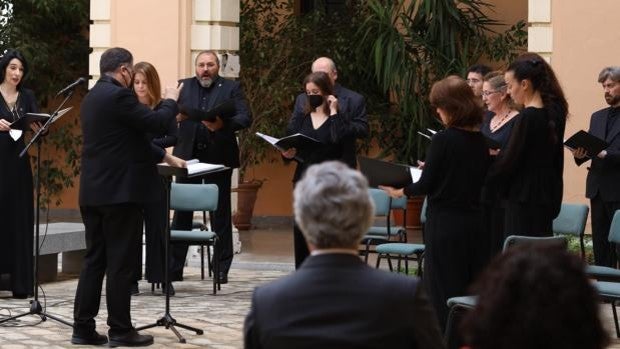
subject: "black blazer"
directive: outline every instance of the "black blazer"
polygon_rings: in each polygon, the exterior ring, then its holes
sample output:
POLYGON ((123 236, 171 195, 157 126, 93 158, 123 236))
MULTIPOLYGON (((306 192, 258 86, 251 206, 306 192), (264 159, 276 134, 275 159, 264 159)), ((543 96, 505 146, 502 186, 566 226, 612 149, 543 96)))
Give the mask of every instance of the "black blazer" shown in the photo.
POLYGON ((100 78, 84 99, 81 106, 81 125, 83 137, 79 201, 81 206, 94 206, 133 202, 138 203, 148 202, 157 200, 157 192, 151 189, 157 179, 157 171, 153 163, 153 156, 150 139, 146 136, 148 132, 155 133, 165 132, 178 111, 176 103, 169 99, 164 100, 158 110, 154 111, 139 102, 131 90, 123 87, 113 78, 105 76, 100 78))
MULTIPOLYGON (((343 138, 343 148, 342 161, 352 168, 356 168, 357 164, 356 159, 356 138, 365 138, 369 136, 369 127, 367 119, 365 100, 363 96, 336 83, 334 89, 334 93, 338 101, 339 108, 338 113, 344 120, 346 127, 346 133, 343 138)), ((306 115, 304 108, 306 101, 306 94, 302 93, 297 96, 292 117, 290 123, 294 123, 296 119, 302 118, 306 115)))
MULTIPOLYGON (((587 177, 586 184, 586 197, 591 199, 599 195, 602 201, 620 201, 620 187, 619 183, 620 175, 620 121, 616 121, 606 138, 605 136, 608 114, 612 107, 608 107, 593 113, 590 122, 589 133, 599 138, 604 139, 609 145, 606 156, 603 160, 595 156, 592 160, 587 177)), ((575 159, 575 162, 579 165, 589 160, 587 157, 583 159, 575 159)))
MULTIPOLYGON (((208 102, 207 109, 208 110, 229 99, 234 98, 236 110, 236 114, 232 117, 223 119, 224 125, 222 129, 209 133, 212 142, 210 146, 216 147, 219 151, 211 158, 205 160, 210 163, 221 164, 233 168, 239 167, 239 150, 235 132, 250 126, 252 119, 239 82, 218 77, 214 82, 212 94, 208 102)), ((194 158, 194 145, 197 131, 200 126, 200 122, 192 120, 186 120, 179 123, 179 130, 177 144, 173 151, 174 155, 186 160, 194 158)), ((199 91, 202 87, 195 76, 179 81, 184 84, 177 103, 182 106, 198 109, 200 105, 199 91)))
POLYGON ((392 349, 411 348, 444 348, 435 313, 426 298, 417 278, 398 275, 369 267, 356 256, 345 254, 325 254, 307 258, 300 268, 292 274, 269 284, 257 288, 253 295, 251 309, 245 321, 244 336, 245 348, 297 349, 310 348, 388 348, 392 349))

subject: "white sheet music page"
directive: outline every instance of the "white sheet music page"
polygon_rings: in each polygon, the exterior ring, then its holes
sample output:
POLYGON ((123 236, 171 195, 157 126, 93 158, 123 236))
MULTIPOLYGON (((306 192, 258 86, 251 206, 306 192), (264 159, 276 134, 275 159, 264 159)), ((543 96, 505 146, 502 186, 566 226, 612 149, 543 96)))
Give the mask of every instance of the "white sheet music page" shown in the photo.
POLYGON ((203 163, 199 162, 198 161, 197 159, 194 159, 186 161, 187 171, 188 171, 188 175, 190 175, 198 173, 210 171, 222 168, 224 167, 224 165, 218 164, 203 163))
POLYGON ((422 173, 422 170, 418 168, 414 167, 410 167, 410 172, 413 183, 414 183, 418 182, 421 177, 422 173))

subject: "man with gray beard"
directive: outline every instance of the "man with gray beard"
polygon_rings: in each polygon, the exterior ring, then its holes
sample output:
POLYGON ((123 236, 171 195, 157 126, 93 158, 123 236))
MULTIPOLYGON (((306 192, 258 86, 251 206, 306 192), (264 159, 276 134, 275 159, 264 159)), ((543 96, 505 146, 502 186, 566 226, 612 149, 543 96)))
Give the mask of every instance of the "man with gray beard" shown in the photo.
MULTIPOLYGON (((230 196, 232 169, 239 167, 239 150, 235 132, 251 125, 251 117, 239 82, 219 77, 220 63, 217 54, 213 51, 202 51, 197 56, 195 62, 195 76, 182 80, 183 88, 178 100, 178 104, 181 111, 193 109, 207 111, 230 99, 234 100, 235 110, 233 115, 220 115, 204 120, 197 120, 192 118, 180 117, 178 141, 172 154, 186 160, 195 159, 208 163, 225 165, 231 169, 226 171, 178 181, 186 183, 211 183, 218 185, 218 206, 212 219, 213 230, 219 235, 219 249, 215 256, 219 255, 220 271, 218 277, 220 283, 227 283, 227 276, 233 257, 232 237, 231 204, 230 196)), ((174 245, 172 256, 171 277, 170 281, 182 281, 183 269, 188 245, 174 245)), ((191 230, 192 224, 193 212, 177 211, 175 215, 174 224, 175 229, 191 230)))

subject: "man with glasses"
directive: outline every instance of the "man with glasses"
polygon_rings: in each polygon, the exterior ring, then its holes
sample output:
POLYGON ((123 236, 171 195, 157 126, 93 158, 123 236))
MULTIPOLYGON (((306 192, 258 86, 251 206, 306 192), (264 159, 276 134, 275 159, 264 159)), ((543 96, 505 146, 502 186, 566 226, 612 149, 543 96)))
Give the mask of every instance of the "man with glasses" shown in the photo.
MULTIPOLYGON (((213 51, 201 51, 195 59, 195 76, 182 80, 184 87, 177 102, 182 110, 191 109, 207 111, 229 100, 234 100, 234 112, 230 115, 220 115, 204 120, 197 120, 180 117, 178 141, 172 154, 186 160, 197 158, 202 162, 225 165, 231 169, 229 170, 208 175, 181 180, 185 183, 212 183, 218 185, 218 206, 213 216, 212 225, 219 238, 219 251, 215 255, 219 257, 219 265, 220 271, 218 277, 220 283, 227 283, 229 270, 233 259, 231 208, 231 183, 232 169, 239 166, 239 151, 235 132, 250 126, 251 118, 240 83, 236 81, 225 79, 219 76, 220 64, 217 54, 213 51)), ((175 245, 172 252, 171 281, 181 281, 188 245, 175 245)), ((191 230, 193 217, 193 212, 175 211, 174 228, 184 230, 191 230)))
MULTIPOLYGON (((135 257, 141 248, 142 226, 142 209, 145 202, 158 200, 156 192, 151 189, 156 183, 158 174, 153 162, 153 149, 146 132, 157 133, 165 131, 178 111, 176 103, 180 89, 166 88, 161 107, 154 111, 139 102, 130 89, 133 72, 133 56, 128 50, 121 48, 110 48, 103 53, 100 60, 100 78, 84 99, 81 106, 81 124, 83 139, 79 200, 81 214, 85 227, 86 253, 76 293, 74 309, 74 327, 71 343, 85 345, 102 345, 109 341, 107 336, 97 333, 95 319, 99 310, 103 277, 106 276, 106 297, 110 346, 144 346, 154 343, 151 335, 139 335, 132 325, 130 311, 130 287, 136 275, 135 257)), ((161 159, 174 165, 185 166, 182 160, 172 158, 162 150, 161 159)))
POLYGON ((612 219, 616 210, 620 209, 620 187, 618 180, 620 176, 620 119, 620 66, 611 66, 603 69, 599 74, 598 82, 602 84, 605 99, 609 107, 599 110, 592 114, 590 122, 589 133, 607 142, 610 146, 598 154, 587 154, 583 148, 572 150, 576 163, 580 165, 588 160, 592 160, 589 169, 586 182, 586 197, 591 200, 592 233, 595 264, 603 266, 614 267, 617 259, 614 246, 607 240, 612 219))

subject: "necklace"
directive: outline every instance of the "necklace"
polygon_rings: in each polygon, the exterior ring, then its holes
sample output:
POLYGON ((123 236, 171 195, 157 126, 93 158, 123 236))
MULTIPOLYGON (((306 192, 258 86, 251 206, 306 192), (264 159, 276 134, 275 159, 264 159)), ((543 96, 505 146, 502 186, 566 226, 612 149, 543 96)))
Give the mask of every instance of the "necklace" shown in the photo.
POLYGON ((504 116, 500 118, 498 122, 493 123, 495 116, 491 121, 489 127, 491 132, 493 133, 494 132, 501 127, 508 116, 510 115, 511 111, 508 111, 504 116))
POLYGON ((10 96, 7 92, 6 93, 4 89, 0 84, 0 92, 2 95, 7 105, 8 107, 9 105, 9 110, 13 109, 16 103, 18 95, 18 92, 15 93, 14 96, 10 96))

